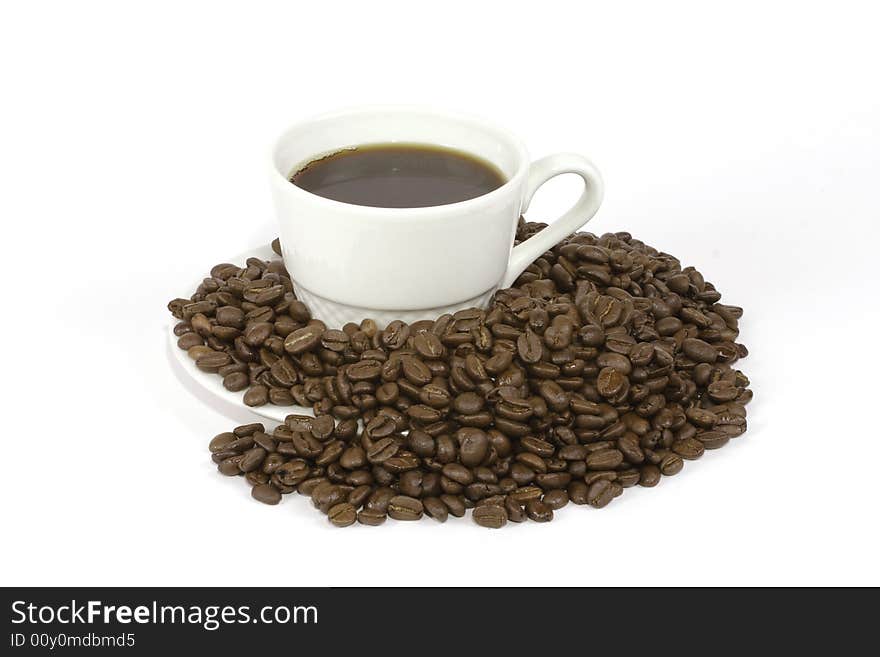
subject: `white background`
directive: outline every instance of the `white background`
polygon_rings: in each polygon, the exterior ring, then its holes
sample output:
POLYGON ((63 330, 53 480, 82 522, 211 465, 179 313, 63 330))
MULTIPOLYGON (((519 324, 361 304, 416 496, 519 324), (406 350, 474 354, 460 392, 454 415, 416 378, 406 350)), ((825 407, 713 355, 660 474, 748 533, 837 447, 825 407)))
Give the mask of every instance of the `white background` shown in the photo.
MULTIPOLYGON (((880 584, 877 554, 878 344, 877 244, 880 215, 880 97, 877 16, 848 3, 656 3, 514 2, 107 3, 5 3, 0 11, 0 222, 2 229, 2 517, 0 584, 243 585, 880 584), (755 388, 747 434, 650 490, 632 489, 603 512, 569 505, 548 525, 529 523, 491 532, 466 521, 403 523, 335 530, 298 495, 270 508, 251 500, 244 482, 218 476, 205 448, 210 437, 250 416, 192 395, 174 374, 166 348, 167 300, 186 293, 211 265, 275 236, 264 161, 269 143, 288 123, 314 113, 365 102, 424 103, 489 116, 522 135, 535 157, 563 149, 591 156, 606 177, 606 201, 588 228, 596 232, 625 230, 697 267, 734 303, 746 307, 741 337, 752 353, 741 365, 755 388)), ((529 212, 532 220, 550 218, 567 206, 579 185, 565 178, 548 185, 529 212)))

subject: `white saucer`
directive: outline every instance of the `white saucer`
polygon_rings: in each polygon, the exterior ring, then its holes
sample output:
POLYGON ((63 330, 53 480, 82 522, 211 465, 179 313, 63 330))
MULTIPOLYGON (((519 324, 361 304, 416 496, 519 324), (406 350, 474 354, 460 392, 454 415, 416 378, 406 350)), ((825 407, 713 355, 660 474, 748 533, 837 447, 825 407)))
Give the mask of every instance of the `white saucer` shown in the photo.
MULTIPOLYGON (((288 406, 278 406, 271 404, 255 407, 250 407, 244 404, 243 399, 244 392, 230 392, 222 386, 222 379, 219 375, 203 372, 197 368, 194 361, 188 357, 187 352, 177 347, 178 337, 173 334, 173 327, 180 321, 173 317, 167 329, 170 351, 176 362, 180 365, 181 371, 189 377, 195 385, 236 408, 249 411, 262 417, 279 422, 283 422, 286 416, 292 414, 315 415, 311 409, 296 405, 288 406)), ((239 254, 225 262, 243 266, 248 258, 255 257, 264 260, 280 259, 268 245, 239 254)), ((195 290, 201 282, 201 279, 186 289, 195 290)))

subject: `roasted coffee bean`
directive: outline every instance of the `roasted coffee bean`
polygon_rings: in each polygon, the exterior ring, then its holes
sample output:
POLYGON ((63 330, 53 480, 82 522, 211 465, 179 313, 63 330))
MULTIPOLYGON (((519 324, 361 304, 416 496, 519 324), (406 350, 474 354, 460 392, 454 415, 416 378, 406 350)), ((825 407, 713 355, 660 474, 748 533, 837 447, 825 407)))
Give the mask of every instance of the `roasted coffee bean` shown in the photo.
POLYGON ((440 495, 440 499, 448 509, 450 514, 456 517, 464 517, 467 508, 462 498, 455 495, 448 494, 440 495))
POLYGON ((695 438, 686 438, 672 443, 672 450, 684 459, 694 460, 703 455, 705 447, 704 447, 703 443, 695 438))
POLYGON ((415 335, 413 339, 413 345, 415 349, 423 358, 430 359, 438 359, 443 355, 444 349, 440 339, 432 333, 428 332, 422 332, 415 335))
POLYGON ((627 383, 626 376, 619 371, 611 367, 605 367, 599 373, 597 379, 596 388, 600 395, 606 398, 613 398, 623 391, 627 383))
POLYGON ((224 432, 216 435, 209 443, 209 450, 213 453, 220 452, 227 448, 230 443, 234 442, 237 438, 236 434, 232 432, 224 432))
POLYGON ((623 488, 628 488, 637 485, 640 478, 640 474, 638 470, 634 468, 628 468, 628 469, 617 472, 616 482, 623 488))
POLYGON ((529 330, 517 338, 517 349, 519 356, 523 362, 531 364, 537 363, 540 359, 542 355, 543 345, 541 337, 529 330))
POLYGON ((284 350, 293 355, 297 355, 314 349, 319 343, 324 330, 323 326, 317 325, 310 325, 292 332, 284 339, 284 350))
POLYGON ((652 487, 656 486, 660 479, 661 475, 660 469, 656 465, 648 464, 641 467, 640 472, 639 485, 646 487, 652 487))
POLYGON ((447 389, 438 385, 428 384, 421 388, 418 395, 419 400, 424 404, 432 408, 441 409, 448 407, 451 400, 451 396, 447 389))
POLYGON ((504 507, 507 513, 508 520, 511 522, 518 523, 524 522, 528 517, 525 510, 519 502, 508 496, 505 498, 504 507))
POLYGON ((683 467, 683 461, 680 455, 669 453, 662 457, 659 463, 659 468, 662 474, 666 476, 672 476, 680 472, 683 467))
POLYGON ((440 498, 436 497, 427 497, 422 500, 424 511, 426 515, 441 523, 446 522, 449 514, 448 508, 440 498))
POLYGON ((443 466, 442 470, 443 476, 463 486, 470 485, 474 480, 474 476, 471 470, 459 463, 450 463, 443 466))
POLYGON ((271 484, 262 484, 253 487, 251 492, 253 498, 265 504, 274 505, 278 504, 281 500, 282 494, 276 487, 271 484))
POLYGON ((400 359, 402 371, 407 380, 418 386, 423 386, 430 382, 432 376, 431 372, 425 364, 420 360, 413 356, 402 356, 400 359))
MULTIPOLYGON (((696 435, 696 439, 702 444, 705 449, 717 449, 724 446, 730 439, 732 435, 720 430, 715 431, 709 431, 701 432, 696 435)), ((733 425, 722 425, 720 429, 730 428, 733 425)))
POLYGON ((341 486, 326 482, 314 489, 311 496, 313 505, 323 513, 327 514, 331 508, 344 501, 347 497, 350 491, 341 486))
POLYGON ((497 529, 506 525, 508 518, 507 512, 503 506, 489 505, 483 505, 475 508, 472 514, 473 520, 479 525, 484 527, 497 529))
POLYGON ((544 494, 542 498, 543 503, 548 506, 552 510, 557 510, 565 506, 569 501, 569 497, 568 492, 564 489, 559 488, 548 491, 544 494))
MULTIPOLYGON (((271 499, 293 490, 320 496, 319 506, 351 504, 344 522, 381 523, 392 497, 432 500, 422 511, 396 510, 397 515, 463 515, 466 508, 502 508, 512 523, 531 515, 543 519, 569 501, 602 506, 635 483, 649 488, 707 449, 719 448, 746 430, 745 405, 751 398, 748 378, 732 365, 749 353, 737 340, 741 309, 719 303, 721 295, 697 271, 621 232, 601 236, 574 234, 540 256, 509 289, 497 290, 489 310, 470 309, 411 324, 393 320, 381 331, 371 319, 335 328, 311 317, 306 305, 293 298, 293 287, 281 260, 217 265, 189 299, 174 299, 168 308, 178 320, 173 334, 200 370, 221 377, 227 390, 244 392, 245 404, 305 405, 318 417, 294 416, 267 436, 261 427, 212 439, 211 454, 222 473, 244 475, 257 494, 271 499), (377 490, 380 508, 369 508, 377 490)), ((535 234, 541 226, 521 222, 516 237, 519 243, 535 234)))
POLYGON ((588 503, 588 487, 584 481, 573 481, 569 484, 568 491, 568 495, 571 502, 578 505, 583 505, 588 503))
POLYGON ((398 495, 390 499, 388 506, 388 514, 392 519, 405 521, 412 520, 417 520, 421 518, 423 513, 423 505, 421 501, 415 498, 403 495, 398 495))
POLYGON ((383 486, 375 489, 366 501, 365 506, 366 509, 383 514, 386 514, 390 501, 397 493, 391 488, 383 486))
POLYGON ((740 391, 734 384, 729 381, 723 380, 719 380, 709 384, 707 390, 709 397, 716 402, 728 402, 736 399, 740 391))
POLYGON ((366 381, 376 379, 380 376, 382 365, 379 361, 371 359, 366 359, 348 366, 346 370, 347 377, 352 381, 366 381))
POLYGON ((239 464, 239 466, 242 472, 249 472, 259 467, 263 462, 267 454, 266 450, 260 447, 255 447, 245 451, 239 464))
POLYGON ((604 479, 600 479, 592 484, 589 488, 587 495, 587 503, 594 508, 602 508, 611 502, 619 493, 620 487, 617 483, 604 479))
POLYGON ((383 524, 386 519, 386 514, 382 512, 365 508, 357 512, 357 521, 361 524, 372 526, 377 526, 383 524))
POLYGON ((248 388, 250 381, 249 377, 246 373, 240 372, 233 372, 223 377, 223 387, 232 392, 238 392, 248 388))
POLYGON ((526 503, 526 512, 530 520, 537 522, 550 522, 553 518, 553 509, 539 499, 534 498, 528 500, 526 503))
POLYGON ((321 485, 328 482, 327 478, 320 476, 316 476, 305 480, 304 480, 296 486, 296 489, 299 494, 311 496, 316 488, 321 485))
POLYGON ((614 449, 602 449, 594 451, 587 455, 586 460, 587 467, 592 470, 604 470, 613 469, 620 465, 624 459, 624 455, 620 450, 614 449))
POLYGON ((345 527, 354 524, 358 517, 358 513, 355 506, 347 502, 343 502, 332 507, 328 511, 328 517, 331 523, 337 527, 345 527))
POLYGON ((464 466, 471 467, 479 465, 486 457, 489 447, 489 439, 485 432, 479 429, 467 427, 459 430, 456 435, 459 445, 459 457, 461 462, 464 466))
POLYGON ((220 461, 218 465, 218 471, 227 476, 233 476, 241 474, 239 464, 243 457, 242 455, 237 455, 235 456, 231 456, 220 461))
POLYGON ((269 322, 254 322, 247 327, 244 332, 243 339, 246 344, 251 347, 259 347, 271 336, 274 330, 273 324, 269 322))
POLYGON ((269 399, 269 391, 267 386, 263 385, 255 385, 250 387, 244 395, 243 400, 246 405, 251 407, 265 405, 269 399))
POLYGON ((682 341, 682 351, 691 359, 699 363, 714 363, 717 359, 718 353, 715 347, 708 343, 696 338, 688 338, 682 341))
POLYGON ((196 346, 200 346, 204 344, 204 341, 202 337, 196 333, 187 333, 178 338, 177 344, 179 348, 187 351, 196 346))
POLYGON ((317 416, 311 423, 310 432, 313 437, 321 441, 328 439, 333 433, 335 426, 333 418, 329 415, 317 416))

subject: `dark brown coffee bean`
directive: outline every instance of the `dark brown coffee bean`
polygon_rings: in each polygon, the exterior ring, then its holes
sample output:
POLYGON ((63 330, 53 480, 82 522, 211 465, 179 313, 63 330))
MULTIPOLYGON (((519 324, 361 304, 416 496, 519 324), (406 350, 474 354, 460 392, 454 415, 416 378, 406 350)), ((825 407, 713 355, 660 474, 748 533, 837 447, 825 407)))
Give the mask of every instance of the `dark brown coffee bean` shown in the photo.
POLYGON ((237 455, 235 456, 231 456, 222 460, 218 465, 218 471, 227 476, 232 476, 239 475, 243 472, 239 469, 239 464, 244 456, 240 455, 237 455))
POLYGON ((666 476, 672 476, 680 472, 683 467, 683 460, 679 455, 672 453, 668 453, 662 457, 659 466, 661 473, 666 476))
POLYGON ((533 499, 529 499, 526 503, 526 512, 530 520, 537 522, 550 522, 553 518, 553 510, 546 504, 539 499, 535 498, 533 499))
POLYGON ((444 477, 464 486, 470 485, 474 480, 473 474, 468 468, 461 464, 457 463, 450 463, 443 466, 442 472, 444 477))
POLYGON ((278 504, 281 500, 282 495, 277 488, 270 484, 262 484, 253 487, 251 492, 253 498, 265 504, 274 505, 278 504))
POLYGON ((693 460, 697 459, 703 455, 705 447, 702 442, 701 442, 695 438, 687 438, 674 442, 672 445, 672 450, 684 459, 693 460))
POLYGON ((415 404, 408 407, 406 412, 408 416, 424 425, 439 421, 443 417, 443 413, 439 410, 423 404, 415 404))
POLYGON ((606 470, 616 468, 623 462, 624 458, 623 453, 616 449, 602 449, 594 451, 587 455, 586 460, 587 467, 592 470, 606 470))
POLYGON ((659 483, 661 476, 660 470, 656 465, 648 464, 641 467, 640 474, 639 485, 646 487, 654 487, 659 483))
POLYGON ((312 436, 321 441, 328 439, 333 433, 335 426, 333 418, 328 415, 324 415, 315 418, 311 423, 310 430, 312 436))
POLYGON ((588 486, 583 481, 573 481, 569 484, 568 491, 569 498, 572 503, 579 505, 583 505, 588 503, 588 486))
POLYGON ((432 376, 431 372, 423 362, 414 356, 402 356, 400 360, 403 374, 408 381, 418 386, 423 386, 430 382, 432 376))
POLYGON ((204 341, 202 337, 195 333, 188 333, 183 335, 178 339, 177 344, 179 348, 187 351, 196 346, 204 345, 204 341))
POLYGON ((405 521, 414 520, 418 520, 422 517, 423 511, 423 505, 421 501, 415 498, 403 495, 397 495, 391 499, 388 505, 388 514, 392 519, 405 521))
POLYGON ((382 365, 379 361, 371 359, 365 359, 348 366, 346 370, 347 377, 352 381, 366 381, 376 379, 380 376, 382 365))
POLYGON ((319 344, 324 328, 319 325, 310 325, 292 332, 284 339, 284 350, 293 355, 297 355, 313 349, 319 344))
POLYGON ((343 502, 335 505, 328 510, 328 517, 331 523, 337 527, 344 527, 352 525, 357 519, 358 513, 355 507, 351 504, 347 502, 343 502))
POLYGON ((475 508, 472 514, 473 520, 479 525, 484 527, 497 529, 506 525, 508 519, 506 510, 503 506, 489 505, 483 505, 475 508))
POLYGON ((249 325, 245 330, 243 337, 245 344, 252 347, 259 347, 271 336, 274 330, 273 324, 269 322, 256 322, 249 325))
POLYGON ((463 517, 466 511, 466 507, 462 498, 455 495, 447 494, 442 494, 439 499, 445 504, 450 514, 456 517, 463 517))
POLYGON ((569 501, 569 497, 568 492, 564 489, 558 488, 556 489, 550 490, 543 495, 542 502, 552 510, 557 510, 565 506, 569 501))
POLYGON ((701 363, 712 363, 716 362, 718 354, 716 348, 704 341, 696 338, 687 338, 682 343, 682 349, 685 354, 694 361, 701 363))
POLYGON ((449 512, 447 505, 437 497, 427 497, 422 500, 425 514, 438 522, 443 523, 447 520, 449 512))
POLYGON ((386 487, 379 487, 370 495, 365 505, 365 508, 380 513, 384 515, 386 512, 391 499, 397 494, 392 488, 386 487))
POLYGON ((284 294, 284 288, 280 285, 270 286, 259 289, 255 286, 251 286, 247 291, 245 291, 243 296, 245 300, 257 306, 271 306, 280 300, 284 294))
POLYGON ((734 385, 728 381, 720 380, 709 384, 707 391, 709 396, 713 401, 720 402, 727 402, 736 399, 739 394, 739 390, 734 385))
MULTIPOLYGON (((721 430, 716 431, 707 431, 701 432, 696 435, 696 439, 702 444, 705 449, 717 449, 723 446, 729 442, 731 435, 721 430)), ((730 427, 732 425, 723 425, 719 428, 722 429, 730 427)))
POLYGON ((249 472, 256 469, 261 465, 267 454, 266 450, 260 447, 255 447, 246 451, 243 455, 242 459, 239 463, 239 466, 242 472, 249 472))
POLYGON ((639 470, 632 468, 631 468, 617 472, 616 483, 620 485, 623 488, 628 488, 634 486, 639 483, 640 477, 639 470))
POLYGON ((243 400, 246 405, 251 407, 265 405, 269 400, 268 396, 269 392, 268 387, 264 385, 255 385, 250 387, 244 395, 243 400))
POLYGON ((520 523, 525 521, 528 517, 525 510, 519 502, 508 496, 505 499, 504 506, 509 521, 511 522, 520 523))
POLYGON ((377 526, 383 524, 386 519, 386 514, 382 512, 365 508, 357 512, 357 521, 361 524, 371 526, 377 526))
POLYGON ((459 455, 462 465, 469 467, 473 467, 479 465, 486 457, 489 447, 489 440, 487 434, 483 431, 476 428, 466 427, 457 432, 456 437, 459 444, 459 455))
POLYGON ((540 499, 544 492, 536 486, 524 486, 510 493, 508 496, 520 503, 524 504, 532 499, 540 499))
POLYGON ((319 476, 315 476, 304 480, 296 486, 297 492, 302 495, 311 496, 316 488, 322 484, 327 483, 328 479, 325 477, 319 476))
POLYGON ((625 375, 613 368, 609 367, 605 367, 599 373, 597 379, 596 388, 601 396, 608 398, 613 398, 623 390, 627 383, 625 375))
POLYGON ((237 437, 244 437, 251 436, 257 432, 265 432, 265 426, 261 423, 249 423, 251 424, 241 425, 234 428, 232 433, 237 437))
POLYGON ((620 487, 617 483, 604 479, 600 479, 592 484, 589 488, 587 495, 587 503, 594 508, 602 508, 606 506, 619 494, 620 487))
POLYGON ((448 407, 452 399, 450 394, 447 389, 438 385, 428 384, 421 388, 418 395, 419 400, 424 404, 432 408, 441 409, 448 407))
POLYGON ((331 508, 345 501, 350 491, 341 486, 328 482, 318 486, 311 494, 313 505, 323 513, 327 514, 331 508))
MULTIPOLYGON (((349 495, 347 501, 357 509, 361 508, 366 502, 374 489, 368 484, 361 484, 354 488, 349 495)), ((348 485, 354 485, 350 480, 348 485)))
POLYGON ((436 359, 441 357, 444 351, 443 346, 439 338, 431 332, 422 332, 415 335, 413 339, 413 345, 415 349, 423 358, 430 359, 436 359))
POLYGON ((536 483, 544 490, 559 489, 563 489, 571 482, 571 475, 567 472, 551 472, 553 473, 539 474, 536 477, 536 483))
POLYGON ((517 338, 517 349, 519 356, 523 362, 530 364, 537 363, 541 358, 543 350, 543 345, 541 337, 529 330, 517 338))
POLYGON ((249 386, 249 378, 247 374, 242 372, 233 372, 223 377, 223 387, 232 392, 239 392, 245 389, 249 386))
POLYGON ((229 444, 236 440, 237 436, 232 432, 224 432, 216 435, 209 443, 209 450, 213 453, 219 452, 227 448, 229 444))

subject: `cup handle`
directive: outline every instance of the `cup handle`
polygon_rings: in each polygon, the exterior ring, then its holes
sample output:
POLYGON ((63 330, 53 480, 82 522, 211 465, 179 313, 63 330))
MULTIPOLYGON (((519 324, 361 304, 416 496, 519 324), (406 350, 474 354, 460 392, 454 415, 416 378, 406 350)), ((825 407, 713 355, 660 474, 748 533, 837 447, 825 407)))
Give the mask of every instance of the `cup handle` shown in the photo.
POLYGON ((512 249, 508 267, 500 287, 505 288, 510 287, 522 272, 537 258, 567 236, 575 232, 584 225, 594 216, 602 202, 604 186, 601 176, 596 168, 588 159, 573 153, 558 153, 534 161, 530 167, 522 210, 523 214, 527 210, 533 196, 540 186, 555 176, 566 173, 576 173, 584 179, 585 189, 576 203, 561 217, 521 244, 512 249))

